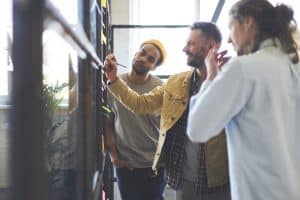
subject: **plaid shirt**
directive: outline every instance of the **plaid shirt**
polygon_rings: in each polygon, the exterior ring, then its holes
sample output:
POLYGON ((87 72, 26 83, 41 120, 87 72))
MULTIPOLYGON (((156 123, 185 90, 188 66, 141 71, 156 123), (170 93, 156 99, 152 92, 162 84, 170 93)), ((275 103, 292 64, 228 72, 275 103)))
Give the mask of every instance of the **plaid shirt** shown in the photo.
POLYGON ((183 164, 184 154, 186 144, 187 136, 185 133, 186 131, 186 127, 184 124, 186 125, 187 117, 187 109, 176 123, 168 132, 165 143, 163 152, 165 153, 166 163, 165 169, 166 177, 166 181, 168 185, 174 189, 178 189, 179 182, 181 177, 181 173, 183 164))
MULTIPOLYGON (((166 172, 166 180, 167 184, 174 189, 178 189, 181 177, 182 170, 185 150, 187 138, 186 130, 187 126, 187 120, 188 112, 189 108, 187 108, 180 118, 175 124, 168 132, 165 143, 164 150, 166 161, 165 174, 166 172)), ((207 179, 207 175, 205 161, 205 143, 201 143, 200 146, 198 156, 199 154, 198 161, 199 164, 197 178, 194 185, 197 192, 206 193, 210 192, 219 191, 229 188, 229 183, 221 186, 213 187, 208 188, 207 179)), ((191 96, 198 92, 200 87, 201 83, 195 71, 194 71, 191 82, 190 95, 191 96)))

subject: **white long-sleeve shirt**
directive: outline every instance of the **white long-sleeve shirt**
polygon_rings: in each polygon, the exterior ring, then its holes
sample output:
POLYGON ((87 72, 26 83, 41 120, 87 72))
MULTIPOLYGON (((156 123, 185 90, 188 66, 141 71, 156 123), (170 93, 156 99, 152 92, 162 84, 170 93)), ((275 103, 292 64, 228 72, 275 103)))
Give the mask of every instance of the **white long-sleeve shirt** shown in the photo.
POLYGON ((223 71, 212 81, 205 81, 202 85, 200 92, 191 99, 188 121, 188 135, 193 142, 204 142, 211 138, 225 126, 227 134, 232 200, 300 200, 300 64, 293 64, 288 56, 273 44, 272 40, 266 40, 261 45, 260 50, 252 54, 235 58, 223 67, 223 71))

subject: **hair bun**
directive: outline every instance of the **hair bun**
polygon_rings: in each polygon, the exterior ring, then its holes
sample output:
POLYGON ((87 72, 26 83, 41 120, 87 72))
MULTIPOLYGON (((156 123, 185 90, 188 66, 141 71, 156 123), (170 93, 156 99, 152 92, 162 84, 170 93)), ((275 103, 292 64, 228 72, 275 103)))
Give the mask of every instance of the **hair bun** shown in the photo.
POLYGON ((276 11, 279 15, 279 17, 283 18, 283 20, 287 20, 285 21, 289 22, 292 20, 293 20, 294 16, 294 11, 292 10, 293 9, 283 4, 279 4, 281 5, 278 5, 275 7, 276 11))

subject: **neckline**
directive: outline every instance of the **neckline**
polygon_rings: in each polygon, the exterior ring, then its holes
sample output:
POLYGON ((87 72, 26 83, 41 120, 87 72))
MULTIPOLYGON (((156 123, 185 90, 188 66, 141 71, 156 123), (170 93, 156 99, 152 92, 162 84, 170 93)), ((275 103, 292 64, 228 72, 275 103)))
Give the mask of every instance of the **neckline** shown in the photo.
POLYGON ((148 83, 152 78, 151 74, 149 74, 147 79, 142 82, 139 82, 133 81, 131 77, 130 76, 129 71, 126 75, 127 80, 131 83, 134 84, 140 85, 144 85, 148 83))

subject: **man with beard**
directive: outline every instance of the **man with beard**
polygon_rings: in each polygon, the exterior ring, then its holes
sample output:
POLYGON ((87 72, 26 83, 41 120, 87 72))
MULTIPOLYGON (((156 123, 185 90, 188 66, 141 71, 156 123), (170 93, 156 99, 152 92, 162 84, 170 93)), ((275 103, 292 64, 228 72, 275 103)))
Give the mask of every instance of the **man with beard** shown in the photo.
MULTIPOLYGON (((162 200, 165 183, 163 178, 164 172, 162 167, 159 168, 157 176, 153 176, 151 167, 159 134, 159 114, 154 115, 147 114, 137 115, 131 112, 127 109, 112 96, 109 94, 108 99, 114 114, 113 118, 108 121, 108 133, 105 138, 106 143, 106 147, 110 153, 112 163, 116 168, 116 172, 118 184, 122 200, 162 200)), ((157 86, 161 85, 162 81, 157 77, 150 74, 149 72, 155 69, 164 62, 166 55, 166 51, 162 43, 154 39, 143 42, 133 58, 131 71, 120 75, 120 78, 133 90, 140 94, 148 92, 157 86)))
MULTIPOLYGON (((156 172, 159 163, 165 163, 166 183, 176 190, 176 200, 226 200, 230 199, 228 167, 226 144, 226 140, 224 131, 205 143, 192 143, 188 138, 186 134, 188 109, 190 97, 197 92, 202 82, 206 77, 206 69, 204 60, 210 48, 214 46, 220 46, 221 40, 221 34, 215 24, 207 22, 197 22, 192 25, 187 42, 183 50, 188 57, 187 62, 192 68, 191 70, 172 75, 164 85, 157 87, 148 93, 141 95, 133 91, 116 75, 117 69, 117 63, 114 55, 109 55, 104 62, 105 74, 108 80, 108 87, 110 92, 129 109, 136 113, 146 113, 161 112, 160 133, 152 168, 156 172)), ((219 58, 220 63, 227 60, 222 55, 219 58)))

